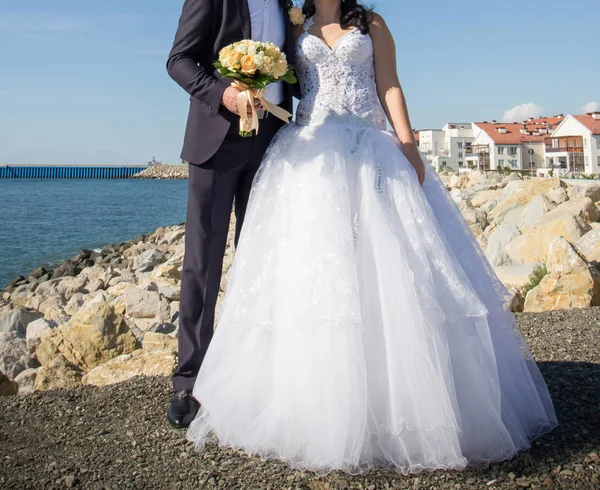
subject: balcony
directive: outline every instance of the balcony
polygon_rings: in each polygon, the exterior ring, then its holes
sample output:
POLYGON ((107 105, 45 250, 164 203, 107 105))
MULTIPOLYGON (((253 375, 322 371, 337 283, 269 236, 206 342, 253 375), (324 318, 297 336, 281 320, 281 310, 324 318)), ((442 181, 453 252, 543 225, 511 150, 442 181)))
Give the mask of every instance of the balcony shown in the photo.
POLYGON ((558 147, 546 146, 545 151, 549 153, 557 153, 561 152, 570 153, 574 153, 583 154, 583 148, 581 147, 568 147, 570 146, 562 147, 558 147))

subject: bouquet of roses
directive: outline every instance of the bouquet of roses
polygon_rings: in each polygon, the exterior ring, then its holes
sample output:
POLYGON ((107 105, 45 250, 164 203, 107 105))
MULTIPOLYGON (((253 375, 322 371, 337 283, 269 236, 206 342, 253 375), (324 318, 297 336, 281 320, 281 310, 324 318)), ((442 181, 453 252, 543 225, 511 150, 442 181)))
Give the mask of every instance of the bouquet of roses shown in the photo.
POLYGON ((223 76, 234 79, 232 85, 240 90, 238 97, 238 111, 240 115, 240 136, 251 136, 254 131, 258 132, 259 125, 257 112, 254 106, 254 99, 258 99, 266 110, 287 123, 292 115, 288 112, 264 99, 265 88, 270 84, 281 81, 293 84, 297 82, 293 68, 288 65, 286 57, 277 46, 269 42, 259 42, 248 40, 244 40, 225 47, 219 52, 219 59, 213 64, 223 76), (247 111, 248 103, 252 109, 251 119, 249 117, 247 111))

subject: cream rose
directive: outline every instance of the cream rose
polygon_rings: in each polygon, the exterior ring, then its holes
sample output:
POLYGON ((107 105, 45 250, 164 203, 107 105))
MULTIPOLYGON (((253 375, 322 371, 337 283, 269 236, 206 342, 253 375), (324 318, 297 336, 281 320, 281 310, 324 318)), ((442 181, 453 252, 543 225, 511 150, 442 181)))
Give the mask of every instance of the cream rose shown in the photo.
POLYGON ((272 75, 277 79, 284 76, 288 71, 288 65, 286 61, 280 60, 275 63, 272 70, 272 75))
POLYGON ((249 75, 253 74, 257 71, 258 67, 257 63, 255 61, 253 56, 249 55, 244 55, 241 60, 241 69, 242 73, 249 75))
POLYGON ((241 60, 243 56, 242 53, 239 52, 235 50, 231 50, 227 55, 227 56, 226 60, 228 65, 227 67, 231 69, 239 69, 240 67, 241 60))
POLYGON ((306 19, 306 17, 303 13, 301 8, 296 7, 292 7, 294 8, 289 9, 289 17, 290 21, 293 25, 300 26, 304 24, 306 19))
POLYGON ((262 65, 259 70, 260 73, 264 75, 270 75, 272 71, 274 65, 273 60, 271 57, 265 55, 262 60, 263 61, 262 65))

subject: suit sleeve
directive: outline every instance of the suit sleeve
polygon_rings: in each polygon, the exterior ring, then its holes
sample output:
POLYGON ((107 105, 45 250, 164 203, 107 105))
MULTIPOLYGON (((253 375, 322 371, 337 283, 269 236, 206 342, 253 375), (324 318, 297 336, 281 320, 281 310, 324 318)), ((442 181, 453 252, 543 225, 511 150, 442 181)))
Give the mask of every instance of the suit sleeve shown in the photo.
POLYGON ((173 46, 167 62, 167 70, 170 76, 185 90, 193 97, 201 102, 214 114, 218 113, 223 93, 228 86, 214 75, 213 71, 198 65, 198 61, 205 58, 204 54, 211 51, 210 41, 213 19, 213 0, 185 0, 173 46))

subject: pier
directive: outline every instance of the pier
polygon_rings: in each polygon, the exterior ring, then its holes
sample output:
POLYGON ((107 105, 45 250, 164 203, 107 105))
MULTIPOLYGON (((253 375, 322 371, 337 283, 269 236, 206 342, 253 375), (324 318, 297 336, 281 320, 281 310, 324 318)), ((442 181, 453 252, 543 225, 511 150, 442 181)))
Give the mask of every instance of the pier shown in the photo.
POLYGON ((149 165, 131 166, 107 166, 109 165, 85 166, 23 165, 14 165, 0 164, 0 179, 10 178, 49 179, 125 179, 130 178, 134 175, 147 169, 149 165))

